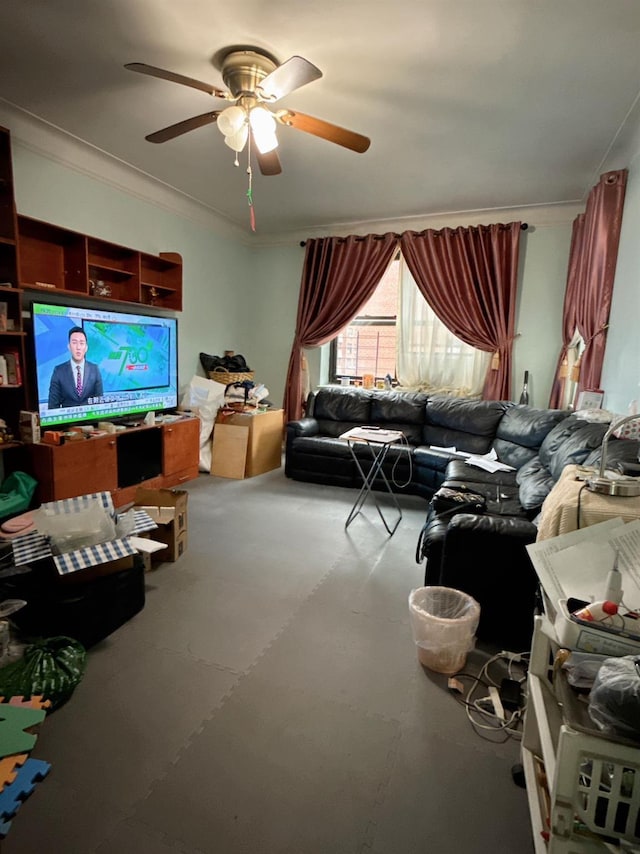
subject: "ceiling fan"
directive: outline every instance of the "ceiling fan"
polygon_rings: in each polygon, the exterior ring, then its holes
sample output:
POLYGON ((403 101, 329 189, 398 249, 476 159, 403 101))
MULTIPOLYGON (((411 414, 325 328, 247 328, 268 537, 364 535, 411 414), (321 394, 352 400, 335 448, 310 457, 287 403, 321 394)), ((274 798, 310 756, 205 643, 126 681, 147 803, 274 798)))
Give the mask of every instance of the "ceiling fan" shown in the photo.
POLYGON ((299 56, 294 56, 280 64, 273 56, 255 47, 225 49, 218 54, 222 78, 228 90, 221 89, 207 83, 140 62, 125 64, 127 69, 197 89, 217 98, 232 102, 231 106, 192 117, 145 136, 150 143, 162 143, 193 130, 216 122, 228 146, 237 152, 242 151, 248 142, 254 146, 260 171, 265 175, 281 174, 282 169, 276 149, 278 145, 276 129, 279 124, 311 134, 359 153, 364 153, 371 143, 367 137, 317 118, 289 109, 271 110, 270 106, 291 92, 321 77, 322 73, 314 64, 299 56))

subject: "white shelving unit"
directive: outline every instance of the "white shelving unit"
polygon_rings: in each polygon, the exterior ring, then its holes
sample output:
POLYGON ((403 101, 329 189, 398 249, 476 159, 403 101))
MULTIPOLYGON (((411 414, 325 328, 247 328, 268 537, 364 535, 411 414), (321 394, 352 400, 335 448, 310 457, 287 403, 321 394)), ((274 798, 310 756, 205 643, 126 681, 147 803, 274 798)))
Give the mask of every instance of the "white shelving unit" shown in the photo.
POLYGON ((561 675, 553 679, 551 660, 559 646, 553 627, 545 615, 535 618, 532 652, 528 681, 528 701, 523 734, 522 755, 536 854, 591 854, 640 852, 640 747, 602 737, 590 721, 586 705, 580 701, 561 675))

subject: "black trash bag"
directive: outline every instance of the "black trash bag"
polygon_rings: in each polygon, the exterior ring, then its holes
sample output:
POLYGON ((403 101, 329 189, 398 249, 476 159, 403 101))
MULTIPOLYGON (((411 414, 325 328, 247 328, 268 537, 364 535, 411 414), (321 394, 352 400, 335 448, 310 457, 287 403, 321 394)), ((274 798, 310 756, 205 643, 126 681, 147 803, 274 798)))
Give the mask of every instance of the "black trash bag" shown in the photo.
POLYGON ((22 658, 0 669, 0 696, 4 696, 5 701, 14 696, 21 696, 25 698, 42 695, 43 699, 51 702, 50 711, 62 706, 70 697, 82 678, 86 667, 86 650, 78 641, 63 636, 38 640, 26 647, 22 658))
POLYGON ((212 372, 217 368, 221 368, 231 373, 241 373, 251 371, 246 362, 245 358, 239 354, 229 355, 221 357, 219 356, 206 354, 201 352, 200 357, 201 364, 205 372, 212 372))

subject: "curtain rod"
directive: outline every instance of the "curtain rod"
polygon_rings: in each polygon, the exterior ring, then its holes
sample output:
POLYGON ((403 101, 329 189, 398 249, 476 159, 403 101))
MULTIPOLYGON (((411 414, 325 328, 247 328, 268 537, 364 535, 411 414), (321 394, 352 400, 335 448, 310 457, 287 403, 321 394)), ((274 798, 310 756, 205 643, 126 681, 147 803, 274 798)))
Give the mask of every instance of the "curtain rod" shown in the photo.
MULTIPOLYGON (((528 223, 524 222, 526 223, 521 223, 521 230, 528 230, 528 223)), ((374 239, 382 239, 385 235, 374 235, 374 239)), ((305 247, 307 241, 300 241, 299 245, 302 247, 305 247)), ((401 239, 402 235, 400 234, 392 234, 397 239, 401 239)), ((356 237, 356 240, 360 239, 361 241, 365 237, 356 237)))

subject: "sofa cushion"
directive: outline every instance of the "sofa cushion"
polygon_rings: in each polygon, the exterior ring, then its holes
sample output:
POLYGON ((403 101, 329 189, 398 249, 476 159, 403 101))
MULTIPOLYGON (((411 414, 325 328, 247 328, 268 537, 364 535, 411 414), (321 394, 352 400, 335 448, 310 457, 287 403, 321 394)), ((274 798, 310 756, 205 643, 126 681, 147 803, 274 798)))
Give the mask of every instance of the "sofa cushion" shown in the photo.
POLYGON ((314 396, 312 415, 320 422, 328 420, 334 421, 349 422, 362 425, 371 423, 371 394, 367 391, 355 388, 348 388, 332 387, 319 389, 314 396))
POLYGON ((446 480, 456 480, 468 482, 472 484, 492 484, 494 488, 500 485, 516 486, 516 472, 500 470, 495 472, 490 472, 473 465, 469 464, 463 459, 455 459, 448 463, 446 470, 446 480))
POLYGON ((496 435, 497 426, 507 409, 511 404, 507 402, 478 400, 440 396, 429 397, 426 412, 426 420, 423 432, 423 443, 443 447, 453 447, 470 453, 483 454, 488 452, 496 435))
POLYGON ((403 433, 408 443, 414 447, 422 443, 422 430, 425 419, 425 414, 428 396, 424 393, 375 392, 372 397, 370 418, 372 424, 382 426, 386 429, 399 430, 403 433))
MULTIPOLYGON (((637 463, 639 459, 640 449, 640 440, 621 438, 609 438, 607 445, 607 453, 606 468, 610 470, 615 470, 621 467, 619 464, 628 463, 637 463)), ((598 448, 591 452, 584 462, 584 465, 591 466, 599 466, 601 457, 601 448, 598 448)))
POLYGON ((425 412, 428 399, 428 395, 424 393, 408 393, 389 392, 385 393, 377 393, 372 396, 370 417, 373 424, 399 423, 419 425, 423 425, 425 420, 425 412))
POLYGON ((367 391, 355 388, 348 388, 333 387, 319 389, 313 398, 312 407, 312 413, 318 424, 318 434, 336 438, 351 428, 372 423, 370 414, 371 402, 371 394, 367 391))
POLYGON ((555 482, 549 471, 541 462, 539 456, 536 456, 522 467, 516 474, 516 480, 519 486, 519 500, 523 508, 530 511, 538 509, 553 487, 555 482))
POLYGON ((550 473, 554 481, 557 481, 566 465, 579 465, 583 464, 591 452, 600 446, 609 425, 601 423, 589 423, 572 415, 562 421, 548 433, 540 448, 539 457, 542 464, 550 473))
POLYGON ((583 465, 595 450, 599 449, 608 424, 587 422, 571 414, 556 425, 547 435, 541 445, 539 454, 518 470, 516 478, 519 488, 520 503, 526 510, 535 510, 539 508, 559 478, 566 465, 583 465))
POLYGON ((517 405, 508 408, 498 425, 496 436, 493 446, 498 456, 499 460, 518 469, 536 456, 541 445, 548 433, 559 423, 567 418, 571 414, 567 411, 552 409, 537 409, 522 405, 517 405))

